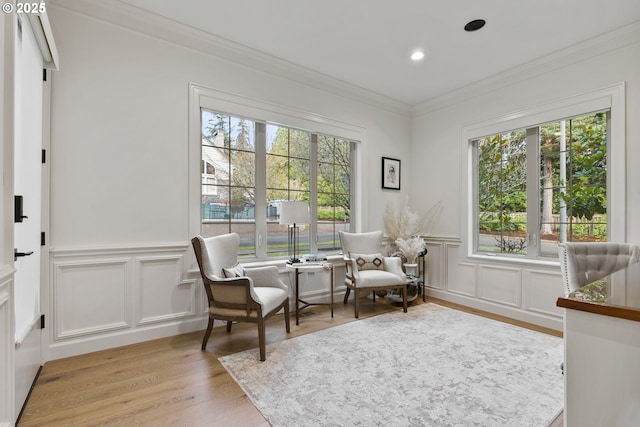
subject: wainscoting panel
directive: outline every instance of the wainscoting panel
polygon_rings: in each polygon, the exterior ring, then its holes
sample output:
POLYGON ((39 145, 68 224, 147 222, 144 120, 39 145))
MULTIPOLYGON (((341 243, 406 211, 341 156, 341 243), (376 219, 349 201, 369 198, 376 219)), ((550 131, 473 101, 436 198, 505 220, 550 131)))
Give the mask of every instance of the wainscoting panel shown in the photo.
POLYGON ((556 306, 557 297, 564 295, 564 288, 561 274, 555 271, 541 270, 523 270, 523 308, 528 310, 547 315, 554 316, 561 318, 564 310, 556 306))
POLYGON ((478 296, 483 299, 520 308, 521 302, 521 294, 522 284, 521 282, 522 270, 518 268, 501 267, 490 265, 479 265, 478 270, 478 296))
POLYGON ((186 317, 195 315, 196 299, 196 280, 182 280, 181 276, 182 266, 182 256, 158 256, 156 257, 138 258, 138 266, 136 270, 138 275, 136 282, 139 286, 138 309, 138 319, 137 324, 141 325, 186 317))
POLYGON ((445 245, 441 242, 434 243, 432 242, 427 242, 428 253, 425 259, 426 271, 426 285, 435 288, 444 288, 445 284, 444 275, 444 269, 443 269, 445 257, 444 253, 445 245))
POLYGON ((459 261, 459 244, 452 244, 446 243, 446 248, 447 270, 446 289, 451 292, 469 296, 476 296, 477 292, 476 287, 477 264, 463 263, 459 261))
POLYGON ((474 296, 477 294, 476 283, 477 265, 468 263, 459 263, 455 268, 451 269, 448 275, 447 289, 451 292, 469 296, 474 296))
POLYGON ((53 328, 50 332, 50 357, 54 359, 202 329, 206 326, 206 300, 198 272, 194 269, 195 259, 188 244, 167 244, 114 248, 60 249, 54 248, 50 250, 50 264, 51 278, 49 287, 53 328))
POLYGON ((454 236, 433 236, 428 239, 430 244, 442 244, 444 248, 441 264, 445 272, 444 286, 440 288, 428 286, 426 295, 444 300, 561 331, 563 326, 562 321, 562 312, 554 306, 558 296, 562 294, 562 285, 559 264, 548 262, 531 265, 502 262, 498 260, 483 260, 479 257, 467 257, 462 240, 454 236))
POLYGON ((125 258, 119 259, 54 263, 53 290, 53 295, 55 327, 54 340, 106 332, 131 326, 130 302, 131 298, 131 274, 130 261, 125 258))
POLYGON ((14 319, 13 306, 13 268, 0 268, 0 425, 12 425, 15 419, 14 408, 15 382, 14 384, 14 351, 15 335, 12 328, 14 319))

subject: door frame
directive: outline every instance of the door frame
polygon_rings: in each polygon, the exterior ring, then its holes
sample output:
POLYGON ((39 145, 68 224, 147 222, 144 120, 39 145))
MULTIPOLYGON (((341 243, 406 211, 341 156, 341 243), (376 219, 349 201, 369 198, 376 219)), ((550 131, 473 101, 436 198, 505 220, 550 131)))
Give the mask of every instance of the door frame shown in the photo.
MULTIPOLYGON (((14 259, 14 159, 15 133, 15 64, 17 16, 13 13, 3 13, 0 19, 0 32, 3 36, 0 51, 4 66, 0 68, 0 82, 4 94, 0 102, 0 139, 2 143, 0 151, 0 173, 4 178, 0 187, 0 198, 3 202, 0 211, 0 288, 0 311, 4 321, 0 335, 3 339, 0 343, 0 359, 5 362, 0 368, 0 427, 13 426, 17 418, 15 396, 15 316, 14 283, 15 270, 14 259)), ((41 311, 48 314, 49 252, 48 238, 49 226, 49 161, 42 170, 43 187, 42 226, 47 235, 45 246, 41 248, 41 311)), ((47 13, 27 15, 35 34, 39 48, 43 56, 45 69, 58 70, 58 55, 47 13)), ((43 86, 43 148, 50 149, 50 77, 43 86)), ((43 353, 43 362, 47 360, 49 344, 48 333, 41 335, 43 353)), ((5 1, 15 6, 15 0, 5 1)))

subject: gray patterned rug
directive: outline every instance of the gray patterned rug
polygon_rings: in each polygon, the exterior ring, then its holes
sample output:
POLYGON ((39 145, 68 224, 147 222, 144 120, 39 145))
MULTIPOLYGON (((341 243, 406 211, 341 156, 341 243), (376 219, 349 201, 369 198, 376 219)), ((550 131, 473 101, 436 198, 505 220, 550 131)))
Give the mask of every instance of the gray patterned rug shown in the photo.
POLYGON ((563 379, 560 368, 563 354, 562 339, 429 303, 411 307, 406 314, 399 311, 361 320, 276 343, 267 346, 267 361, 259 362, 257 348, 222 357, 221 362, 269 422, 274 426, 507 426, 547 426, 563 407, 563 379))

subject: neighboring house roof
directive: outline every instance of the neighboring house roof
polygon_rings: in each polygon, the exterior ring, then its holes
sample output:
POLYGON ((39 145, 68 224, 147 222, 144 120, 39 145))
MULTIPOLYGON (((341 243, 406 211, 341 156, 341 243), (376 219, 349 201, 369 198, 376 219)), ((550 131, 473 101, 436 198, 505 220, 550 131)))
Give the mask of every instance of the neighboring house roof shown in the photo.
MULTIPOLYGON (((230 178, 228 151, 224 150, 223 138, 216 137, 213 142, 210 138, 203 136, 201 141, 202 147, 202 159, 213 166, 215 170, 215 176, 220 184, 228 183, 230 178)), ((231 174, 233 171, 233 166, 231 166, 231 174)))

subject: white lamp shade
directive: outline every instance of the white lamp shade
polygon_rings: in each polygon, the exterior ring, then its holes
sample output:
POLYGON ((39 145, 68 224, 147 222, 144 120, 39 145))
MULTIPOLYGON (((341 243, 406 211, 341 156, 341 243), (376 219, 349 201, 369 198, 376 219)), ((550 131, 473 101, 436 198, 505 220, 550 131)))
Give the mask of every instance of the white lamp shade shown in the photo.
POLYGON ((309 224, 309 207, 306 202, 298 201, 282 201, 280 208, 280 217, 279 224, 309 224))

